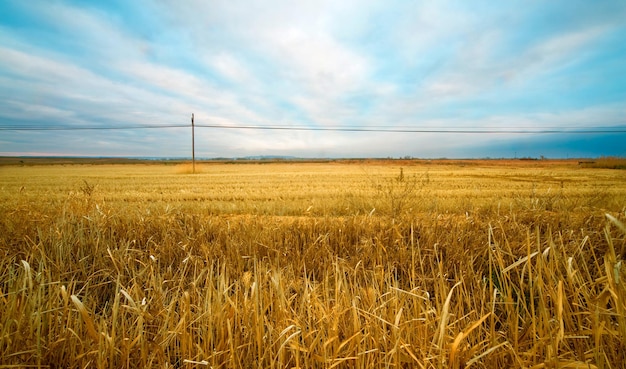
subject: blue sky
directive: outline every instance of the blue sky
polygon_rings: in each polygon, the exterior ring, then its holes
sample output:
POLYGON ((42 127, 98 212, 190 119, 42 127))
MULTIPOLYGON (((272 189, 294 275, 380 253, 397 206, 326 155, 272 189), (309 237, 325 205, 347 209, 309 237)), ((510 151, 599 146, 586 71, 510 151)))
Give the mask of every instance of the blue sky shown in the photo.
POLYGON ((192 112, 198 125, 239 126, 279 126, 322 129, 330 128, 472 130, 503 131, 499 133, 414 133, 196 128, 196 157, 234 157, 254 155, 284 155, 306 157, 540 157, 626 156, 626 133, 571 134, 505 133, 511 130, 583 130, 597 127, 626 130, 626 1, 604 1, 372 1, 368 0, 328 1, 217 1, 121 0, 105 1, 5 0, 0 3, 0 127, 69 128, 55 131, 0 130, 0 155, 129 156, 170 157, 191 156, 190 128, 95 130, 71 129, 97 127, 133 127, 189 124, 192 112))

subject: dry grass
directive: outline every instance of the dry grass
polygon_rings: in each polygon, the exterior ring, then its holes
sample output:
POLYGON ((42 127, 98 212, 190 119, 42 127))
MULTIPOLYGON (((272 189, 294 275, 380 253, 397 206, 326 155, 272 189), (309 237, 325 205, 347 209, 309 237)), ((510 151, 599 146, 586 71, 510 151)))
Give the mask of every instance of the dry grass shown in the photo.
POLYGON ((203 172, 203 165, 196 163, 195 165, 192 163, 184 163, 176 166, 175 173, 180 174, 199 174, 203 172))
POLYGON ((517 167, 491 165, 465 166, 420 165, 403 168, 401 177, 398 166, 317 164, 209 165, 198 176, 180 176, 164 166, 54 166, 1 168, 0 201, 0 366, 70 367, 357 368, 415 367, 420 368, 514 367, 523 368, 616 368, 626 361, 626 291, 624 280, 626 179, 617 171, 577 168, 577 164, 538 166, 534 163, 517 167))
POLYGON ((603 157, 593 160, 588 160, 580 161, 580 165, 585 167, 592 168, 618 169, 626 169, 626 158, 620 157, 603 157))

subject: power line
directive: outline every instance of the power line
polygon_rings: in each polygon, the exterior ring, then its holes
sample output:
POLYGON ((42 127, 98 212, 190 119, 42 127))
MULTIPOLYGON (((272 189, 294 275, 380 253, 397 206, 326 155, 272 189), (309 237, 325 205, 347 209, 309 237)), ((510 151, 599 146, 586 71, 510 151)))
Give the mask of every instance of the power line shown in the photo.
POLYGON ((266 130, 283 130, 306 131, 330 131, 353 132, 378 132, 401 133, 468 133, 491 134, 505 133, 522 134, 530 134, 537 133, 541 134, 552 133, 594 134, 605 133, 626 133, 626 127, 616 127, 615 129, 607 127, 591 127, 584 129, 555 128, 547 129, 498 129, 486 127, 477 127, 472 129, 464 128, 452 128, 448 129, 434 128, 377 128, 369 127, 365 128, 351 127, 312 127, 290 126, 265 126, 243 125, 232 126, 212 125, 196 125, 196 127, 226 129, 243 129, 266 130))
MULTIPOLYGON (((626 133, 626 127, 589 127, 585 128, 573 127, 549 127, 543 128, 521 127, 507 127, 503 128, 491 127, 474 127, 470 128, 456 127, 443 128, 423 127, 396 127, 396 128, 381 126, 357 127, 348 127, 344 126, 326 127, 289 126, 277 125, 266 126, 256 125, 235 125, 195 124, 195 127, 203 128, 224 129, 269 130, 298 131, 321 131, 399 133, 425 133, 448 134, 566 134, 593 134, 626 133)), ((115 126, 17 126, 0 126, 0 131, 61 131, 84 130, 123 130, 148 129, 191 128, 189 124, 182 125, 147 125, 115 126)))
POLYGON ((62 131, 85 130, 121 130, 144 129, 176 128, 182 128, 191 127, 188 125, 140 125, 136 126, 0 126, 0 130, 7 131, 62 131))

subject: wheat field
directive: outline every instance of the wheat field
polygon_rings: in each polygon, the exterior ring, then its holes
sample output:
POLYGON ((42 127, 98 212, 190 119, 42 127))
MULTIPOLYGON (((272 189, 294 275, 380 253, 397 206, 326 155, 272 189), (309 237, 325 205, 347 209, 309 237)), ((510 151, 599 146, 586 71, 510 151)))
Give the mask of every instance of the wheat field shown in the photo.
POLYGON ((370 161, 238 163, 201 163, 192 175, 188 166, 163 163, 0 165, 0 368, 433 368, 621 368, 626 362, 626 245, 626 174, 623 170, 590 167, 574 161, 370 161))

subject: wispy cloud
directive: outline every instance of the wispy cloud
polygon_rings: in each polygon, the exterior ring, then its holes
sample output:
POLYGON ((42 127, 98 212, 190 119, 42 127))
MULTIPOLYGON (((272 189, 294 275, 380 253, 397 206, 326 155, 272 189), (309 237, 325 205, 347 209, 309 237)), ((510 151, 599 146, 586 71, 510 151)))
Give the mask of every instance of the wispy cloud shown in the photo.
MULTIPOLYGON (((188 1, 180 3, 145 0, 123 3, 33 2, 6 1, 0 9, 0 125, 101 126, 188 124, 192 111, 198 124, 243 125, 284 125, 316 127, 565 127, 626 126, 626 49, 622 42, 626 33, 626 5, 615 0, 593 4, 584 1, 539 3, 437 2, 389 1, 259 1, 188 1)), ((269 154, 311 156, 479 156, 497 151, 506 157, 517 142, 547 141, 536 137, 502 134, 496 136, 201 129, 196 133, 201 156, 236 156, 269 154)), ((189 136, 185 129, 168 130, 55 132, 51 133, 1 131, 0 154, 44 152, 88 155, 188 156, 189 136)), ((586 152, 598 155, 625 155, 624 149, 601 145, 586 152)), ((532 150, 548 152, 548 143, 532 145, 532 150)), ((576 151, 574 147, 561 150, 563 156, 576 151)), ((580 140, 571 140, 572 146, 580 145, 580 140)))

